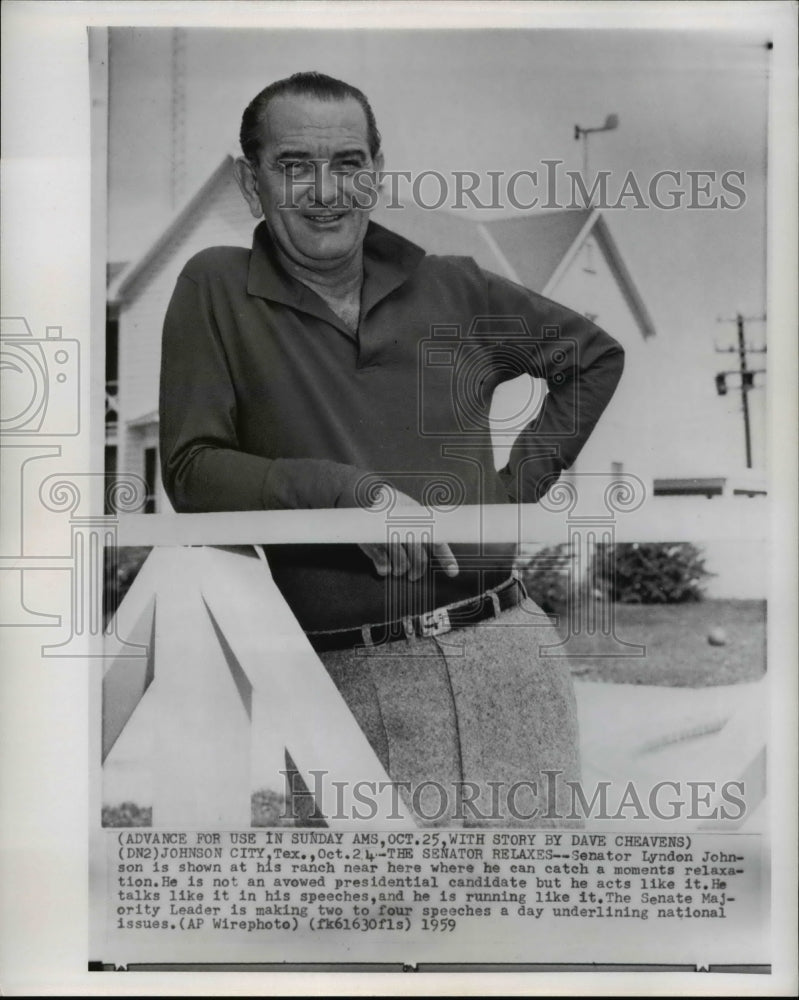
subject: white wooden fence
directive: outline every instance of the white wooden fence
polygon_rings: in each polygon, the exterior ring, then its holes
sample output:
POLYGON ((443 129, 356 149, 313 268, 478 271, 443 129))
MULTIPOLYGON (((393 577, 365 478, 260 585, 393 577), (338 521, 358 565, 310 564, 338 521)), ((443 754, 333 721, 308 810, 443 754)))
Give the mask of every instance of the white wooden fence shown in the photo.
MULTIPOLYGON (((265 788, 283 791, 284 747, 288 749, 330 826, 352 825, 353 808, 362 816, 358 825, 410 827, 414 821, 391 788, 389 778, 276 587, 257 546, 240 553, 208 545, 247 545, 254 537, 270 543, 385 541, 416 531, 451 541, 480 538, 488 542, 534 539, 549 543, 565 540, 578 522, 589 532, 612 530, 613 541, 697 541, 765 537, 764 506, 737 500, 680 500, 642 504, 627 512, 591 517, 575 514, 574 505, 465 508, 432 516, 426 509, 405 509, 377 515, 367 511, 342 510, 313 513, 300 511, 189 515, 127 515, 120 518, 116 536, 121 545, 155 545, 108 630, 103 691, 103 759, 106 763, 105 803, 120 802, 111 767, 122 746, 149 761, 153 825, 199 828, 250 826, 252 793, 265 788), (358 781, 384 791, 380 809, 370 818, 352 796, 358 781)), ((765 725, 739 712, 733 720, 712 720, 723 741, 714 752, 733 775, 745 775, 764 795, 765 725)))

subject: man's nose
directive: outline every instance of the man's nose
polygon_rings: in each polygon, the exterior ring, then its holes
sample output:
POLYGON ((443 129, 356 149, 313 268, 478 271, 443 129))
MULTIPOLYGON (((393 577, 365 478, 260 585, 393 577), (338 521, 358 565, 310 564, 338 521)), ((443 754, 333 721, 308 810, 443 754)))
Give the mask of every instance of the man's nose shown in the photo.
POLYGON ((337 175, 331 170, 329 161, 317 159, 314 163, 314 174, 313 191, 314 199, 317 204, 332 205, 337 201, 340 195, 340 184, 337 175))

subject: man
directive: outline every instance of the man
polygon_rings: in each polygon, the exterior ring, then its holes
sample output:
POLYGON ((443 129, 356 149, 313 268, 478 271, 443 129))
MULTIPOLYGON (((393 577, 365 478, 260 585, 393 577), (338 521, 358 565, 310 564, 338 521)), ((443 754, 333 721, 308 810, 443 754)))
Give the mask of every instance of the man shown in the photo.
MULTIPOLYGON (((379 134, 367 99, 358 89, 320 74, 306 72, 273 84, 258 95, 244 112, 236 179, 258 225, 251 250, 219 246, 189 260, 179 279, 164 324, 161 393, 161 451, 164 485, 177 511, 371 506, 393 490, 395 513, 405 505, 536 501, 575 458, 609 400, 622 373, 623 351, 613 339, 582 317, 479 267, 469 258, 436 257, 369 221, 373 189, 383 165, 379 134), (495 472, 487 414, 495 385, 524 372, 548 381, 543 411, 519 436, 505 470, 495 472)), ((562 781, 579 778, 576 717, 571 680, 562 660, 537 657, 538 642, 555 641, 512 573, 512 546, 438 545, 272 546, 267 553, 276 582, 392 779, 403 783, 422 822, 558 824, 547 811, 546 771, 560 773, 562 781), (467 787, 471 806, 459 806, 451 790, 467 787)))

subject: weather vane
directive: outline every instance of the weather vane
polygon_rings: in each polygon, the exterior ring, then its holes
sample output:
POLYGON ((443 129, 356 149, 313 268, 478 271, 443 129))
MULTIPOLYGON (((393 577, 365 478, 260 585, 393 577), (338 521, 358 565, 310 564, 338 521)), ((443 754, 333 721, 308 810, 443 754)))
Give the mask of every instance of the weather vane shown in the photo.
POLYGON ((618 128, 619 124, 619 118, 617 114, 611 113, 606 116, 605 123, 601 126, 584 128, 579 125, 575 125, 574 130, 574 137, 576 141, 583 138, 583 176, 587 178, 588 168, 588 135, 592 133, 614 130, 618 128))

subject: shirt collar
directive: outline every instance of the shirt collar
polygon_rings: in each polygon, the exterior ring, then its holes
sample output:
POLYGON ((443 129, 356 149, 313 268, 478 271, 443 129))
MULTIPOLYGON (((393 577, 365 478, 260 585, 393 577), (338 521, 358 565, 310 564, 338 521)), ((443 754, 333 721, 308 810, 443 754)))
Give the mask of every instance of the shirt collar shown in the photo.
MULTIPOLYGON (((352 337, 352 331, 347 329, 319 295, 300 281, 287 273, 280 263, 266 223, 262 221, 255 229, 249 265, 247 290, 249 294, 282 303, 330 322, 352 337)), ((361 315, 362 319, 378 303, 406 281, 425 255, 425 250, 408 240, 370 220, 363 244, 364 279, 361 297, 361 315)))

